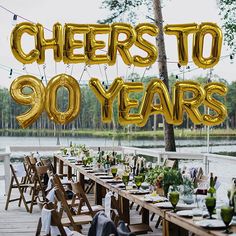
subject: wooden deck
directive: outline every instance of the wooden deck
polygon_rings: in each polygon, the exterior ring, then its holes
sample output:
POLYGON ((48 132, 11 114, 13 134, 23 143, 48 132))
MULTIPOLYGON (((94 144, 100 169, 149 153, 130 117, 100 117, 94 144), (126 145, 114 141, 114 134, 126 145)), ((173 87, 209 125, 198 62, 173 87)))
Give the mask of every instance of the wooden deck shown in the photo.
MULTIPOLYGON (((17 202, 10 203, 8 211, 5 211, 5 198, 1 193, 0 198, 0 236, 31 236, 35 235, 38 220, 40 215, 40 211, 38 206, 34 206, 33 213, 31 214, 26 212, 25 208, 23 206, 19 207, 17 206, 17 202)), ((141 217, 136 210, 136 205, 134 205, 130 213, 131 219, 131 223, 137 223, 141 222, 141 217)), ((153 230, 154 231, 147 234, 153 236, 157 236, 162 235, 161 229, 155 229, 155 224, 157 219, 155 216, 154 221, 151 221, 150 225, 153 230)), ((87 236, 89 225, 83 227, 83 234, 87 236)), ((93 202, 93 196, 92 193, 89 197, 90 201, 93 202)), ((13 192, 15 196, 16 193, 13 192)))

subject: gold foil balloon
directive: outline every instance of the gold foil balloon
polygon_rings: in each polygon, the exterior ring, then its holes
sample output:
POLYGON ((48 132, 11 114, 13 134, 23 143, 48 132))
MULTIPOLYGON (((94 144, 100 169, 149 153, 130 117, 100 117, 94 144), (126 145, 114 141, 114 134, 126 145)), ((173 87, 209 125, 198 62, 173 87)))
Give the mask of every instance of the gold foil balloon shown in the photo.
POLYGON ((133 59, 129 51, 136 39, 136 32, 131 25, 130 25, 126 23, 112 23, 112 28, 109 45, 109 49, 108 53, 110 56, 110 60, 109 65, 114 65, 116 61, 117 55, 117 51, 119 51, 120 55, 122 58, 125 64, 130 65, 133 63, 133 59), (124 40, 120 40, 119 38, 120 34, 124 34, 126 38, 124 40))
POLYGON ((10 87, 10 93, 13 99, 18 103, 24 105, 31 106, 31 108, 24 113, 20 115, 19 114, 16 118, 22 128, 25 128, 29 126, 35 121, 36 121, 43 111, 44 110, 45 94, 45 89, 43 84, 40 80, 35 77, 31 75, 24 75, 19 77, 13 81, 10 87))
POLYGON ((153 36, 155 36, 158 34, 158 30, 156 26, 152 24, 148 23, 140 23, 142 24, 138 24, 135 28, 137 35, 137 37, 135 43, 136 46, 141 49, 147 53, 147 55, 146 57, 142 57, 138 55, 135 55, 133 58, 133 62, 134 66, 141 67, 147 67, 155 63, 158 54, 157 49, 155 46, 143 38, 143 35, 146 34, 153 36))
POLYGON ((64 55, 63 59, 64 63, 68 64, 71 63, 86 63, 88 59, 86 54, 85 53, 85 52, 82 54, 80 53, 75 53, 74 50, 82 48, 85 51, 86 46, 86 35, 89 31, 89 26, 85 24, 65 24, 64 29, 65 38, 64 47, 64 55), (84 39, 83 40, 83 41, 75 39, 75 35, 82 34, 84 39))
POLYGON ((173 120, 173 124, 178 125, 182 124, 183 120, 183 111, 187 112, 188 115, 192 122, 196 124, 201 124, 202 122, 202 116, 198 108, 203 102, 205 98, 205 91, 201 86, 201 85, 196 82, 192 81, 180 81, 175 84, 173 98, 174 107, 173 120), (190 92, 191 95, 190 98, 187 98, 187 92, 190 92))
POLYGON ((101 25, 95 24, 97 25, 89 25, 89 29, 90 29, 89 33, 87 33, 86 38, 86 52, 88 59, 87 64, 93 65, 94 64, 103 64, 103 63, 107 64, 110 60, 110 58, 107 53, 105 54, 96 54, 96 51, 100 49, 100 50, 105 48, 106 44, 104 41, 98 40, 96 38, 97 35, 102 34, 110 34, 111 29, 109 25, 101 25))
POLYGON ((225 106, 220 102, 216 100, 213 96, 214 94, 218 94, 222 96, 225 96, 227 93, 227 87, 222 83, 216 82, 212 82, 208 84, 204 87, 204 88, 206 92, 206 97, 204 101, 204 105, 215 112, 213 114, 209 110, 209 114, 204 114, 203 117, 203 124, 206 125, 210 126, 217 125, 221 124, 225 119, 227 116, 227 110, 225 106))
POLYGON ((188 63, 188 36, 189 34, 197 32, 198 28, 198 25, 195 23, 191 23, 189 24, 176 24, 166 25, 164 28, 164 32, 169 35, 175 35, 177 39, 178 51, 179 64, 183 66, 187 65, 188 63))
POLYGON ((169 95, 168 90, 165 85, 163 81, 159 79, 153 79, 148 85, 145 93, 141 107, 141 113, 143 117, 142 123, 141 121, 138 125, 139 126, 144 126, 147 122, 150 115, 158 114, 162 114, 165 116, 165 120, 169 123, 173 123, 173 105, 169 95), (156 94, 157 97, 158 96, 160 103, 156 104, 154 100, 156 94))
POLYGON ((43 64, 45 61, 45 50, 49 49, 53 49, 54 55, 54 59, 56 62, 60 62, 62 60, 63 56, 63 32, 61 24, 57 23, 53 25, 53 35, 51 39, 45 39, 44 32, 44 27, 40 24, 38 24, 36 25, 38 29, 37 40, 37 48, 40 53, 37 62, 39 64, 43 64))
POLYGON ((35 42, 36 42, 38 29, 37 28, 33 23, 26 22, 22 22, 22 23, 16 25, 11 34, 11 49, 13 54, 17 60, 24 64, 29 64, 34 62, 38 59, 39 55, 39 51, 36 49, 36 45, 35 44, 35 49, 32 49, 29 53, 25 53, 22 48, 21 42, 22 36, 25 32, 26 33, 34 37, 35 42))
POLYGON ((222 43, 222 33, 221 29, 215 24, 206 22, 208 23, 204 23, 200 24, 198 32, 195 34, 193 42, 193 60, 196 65, 201 68, 210 68, 216 65, 219 61, 221 53, 222 43), (212 36, 212 40, 210 56, 208 57, 204 57, 203 53, 204 45, 204 39, 207 34, 209 34, 212 36))
POLYGON ((138 100, 129 98, 129 94, 135 92, 141 92, 143 89, 143 83, 139 82, 125 82, 121 90, 120 91, 118 98, 119 116, 118 120, 121 125, 136 124, 140 123, 142 120, 142 115, 140 114, 130 113, 130 110, 133 108, 138 108, 139 104, 138 100))
POLYGON ((51 79, 47 85, 46 94, 45 108, 47 112, 50 119, 59 124, 66 124, 73 120, 79 113, 80 107, 80 87, 78 83, 72 76, 65 74, 59 74, 51 79), (58 110, 57 105, 57 90, 62 86, 66 88, 68 91, 68 106, 66 111, 62 112, 58 110))
POLYGON ((113 109, 112 105, 115 98, 121 89, 123 85, 123 80, 120 78, 116 78, 111 85, 107 91, 105 90, 99 80, 95 78, 91 78, 89 82, 89 85, 91 89, 94 93, 97 98, 101 104, 101 116, 102 122, 107 123, 111 122, 112 120, 112 113, 113 109))

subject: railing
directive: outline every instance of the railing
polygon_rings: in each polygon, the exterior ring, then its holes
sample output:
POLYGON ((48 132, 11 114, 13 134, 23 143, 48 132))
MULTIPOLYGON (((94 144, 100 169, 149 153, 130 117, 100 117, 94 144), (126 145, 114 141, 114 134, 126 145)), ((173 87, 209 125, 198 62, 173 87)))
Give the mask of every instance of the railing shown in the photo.
POLYGON ((6 152, 2 153, 0 153, 0 161, 3 161, 4 163, 4 173, 0 173, 0 180, 4 180, 5 182, 5 193, 7 193, 8 188, 10 180, 10 167, 9 169, 10 161, 10 153, 6 152))
MULTIPOLYGON (((160 165, 164 162, 165 159, 191 160, 199 160, 203 162, 205 175, 209 173, 209 162, 215 158, 234 162, 235 164, 236 159, 235 157, 219 155, 206 153, 193 153, 171 152, 161 152, 150 149, 146 149, 131 147, 124 147, 118 146, 120 147, 99 147, 105 151, 120 151, 123 155, 126 153, 132 153, 135 155, 141 155, 150 156, 156 158, 157 164, 160 165)), ((22 158, 24 154, 28 154, 31 152, 37 152, 37 150, 40 154, 47 153, 51 153, 51 156, 53 156, 53 153, 60 150, 61 146, 9 146, 11 147, 6 147, 5 152, 0 153, 0 160, 4 160, 4 174, 0 176, 0 180, 5 180, 5 193, 7 193, 7 189, 9 185, 10 177, 10 170, 9 166, 10 162, 10 159, 14 153, 22 153, 22 158)), ((98 147, 90 147, 94 150, 98 150, 98 147)))

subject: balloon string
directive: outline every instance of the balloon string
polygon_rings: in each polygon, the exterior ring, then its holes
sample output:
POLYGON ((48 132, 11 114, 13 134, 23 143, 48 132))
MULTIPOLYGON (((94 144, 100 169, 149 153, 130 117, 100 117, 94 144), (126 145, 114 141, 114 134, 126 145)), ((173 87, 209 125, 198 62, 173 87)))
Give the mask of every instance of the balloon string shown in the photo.
POLYGON ((86 65, 85 65, 80 77, 79 82, 80 85, 81 80, 86 69, 86 65))
POLYGON ((107 69, 107 67, 108 66, 104 65, 105 79, 106 77, 107 86, 109 84, 108 80, 107 71, 106 73, 107 69))

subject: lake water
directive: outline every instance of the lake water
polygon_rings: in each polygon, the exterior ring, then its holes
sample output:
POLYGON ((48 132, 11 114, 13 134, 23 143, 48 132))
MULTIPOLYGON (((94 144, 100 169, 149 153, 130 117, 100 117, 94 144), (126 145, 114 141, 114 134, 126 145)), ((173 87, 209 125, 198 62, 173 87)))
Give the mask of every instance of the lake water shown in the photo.
MULTIPOLYGON (((112 137, 90 137, 82 136, 80 137, 60 137, 60 145, 65 146, 69 146, 70 142, 77 144, 84 144, 88 146, 98 146, 102 147, 111 146, 132 146, 146 148, 154 148, 160 151, 164 151, 164 139, 154 137, 149 139, 140 137, 135 139, 124 138, 118 139, 120 140, 114 139, 113 141, 112 137)), ((45 146, 52 146, 57 144, 57 137, 14 137, 0 136, 0 148, 4 148, 6 146, 21 146, 19 145, 27 146, 45 146)), ((236 137, 211 137, 210 140, 210 153, 231 152, 236 153, 236 137)), ((177 151, 191 152, 194 146, 194 151, 199 152, 207 152, 206 142, 206 138, 192 138, 187 139, 177 138, 176 143, 177 151)))

